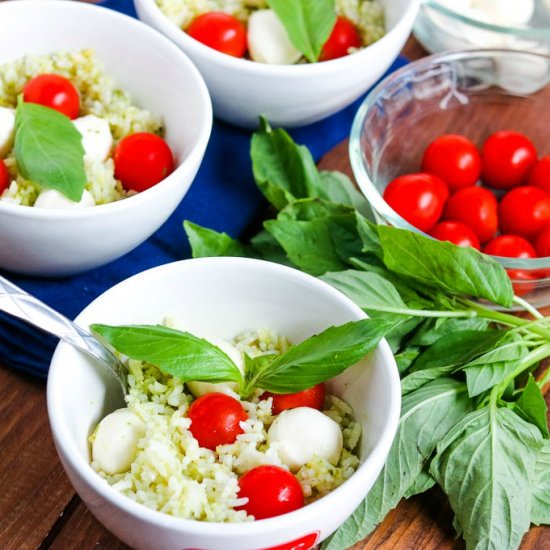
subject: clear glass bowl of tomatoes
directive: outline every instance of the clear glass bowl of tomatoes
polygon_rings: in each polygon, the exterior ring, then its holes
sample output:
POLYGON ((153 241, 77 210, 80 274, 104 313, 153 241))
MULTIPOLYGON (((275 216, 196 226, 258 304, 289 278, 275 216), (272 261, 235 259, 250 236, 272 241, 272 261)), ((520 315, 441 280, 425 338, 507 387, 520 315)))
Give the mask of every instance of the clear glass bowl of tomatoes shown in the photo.
POLYGON ((457 244, 473 246, 497 259, 509 273, 515 292, 537 306, 550 305, 550 133, 544 117, 550 103, 550 56, 514 50, 471 50, 437 54, 410 64, 385 79, 367 96, 356 115, 351 133, 349 149, 352 169, 358 185, 370 203, 377 222, 415 231, 457 244))

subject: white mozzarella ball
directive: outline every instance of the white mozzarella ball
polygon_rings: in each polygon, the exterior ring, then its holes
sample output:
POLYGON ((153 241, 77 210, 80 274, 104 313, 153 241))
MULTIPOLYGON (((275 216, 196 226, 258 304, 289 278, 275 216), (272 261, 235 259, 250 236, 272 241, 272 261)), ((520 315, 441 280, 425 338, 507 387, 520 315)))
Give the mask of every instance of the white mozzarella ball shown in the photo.
POLYGON ((95 206, 95 201, 92 195, 86 190, 84 190, 80 201, 73 201, 68 198, 57 190, 49 189, 40 192, 34 205, 35 208, 54 209, 79 209, 95 206))
POLYGON ((251 14, 248 23, 247 37, 248 41, 248 47, 251 58, 255 61, 270 64, 292 64, 298 61, 302 55, 292 44, 284 27, 273 10, 259 10, 251 14))
POLYGON ((282 462, 288 466, 291 471, 295 471, 308 462, 316 455, 327 460, 333 464, 337 463, 342 450, 343 440, 340 426, 332 419, 318 410, 308 407, 300 407, 286 410, 279 414, 273 422, 268 431, 268 442, 275 447, 282 462))
POLYGON ((85 153, 85 159, 92 161, 103 161, 107 159, 110 154, 113 144, 113 140, 109 125, 107 121, 94 115, 87 115, 73 120, 73 124, 82 136, 82 143, 85 153))
POLYGON ((0 107, 0 158, 4 157, 8 153, 12 146, 15 130, 15 109, 4 107, 0 107))
POLYGON ((137 453, 138 443, 145 433, 145 426, 141 419, 127 408, 122 408, 111 413, 101 420, 96 431, 92 446, 92 458, 100 469, 109 474, 121 473, 128 470, 137 453))
MULTIPOLYGON (((225 382, 215 383, 196 381, 190 381, 186 383, 189 390, 195 397, 199 397, 208 393, 219 392, 234 396, 238 389, 238 384, 234 382, 225 382)), ((244 371, 244 359, 242 354, 237 348, 227 341, 219 339, 210 339, 209 341, 214 345, 221 349, 236 365, 242 374, 244 371)))
POLYGON ((488 21, 494 24, 506 26, 518 26, 523 25, 529 21, 533 14, 535 5, 533 0, 472 0, 472 7, 479 10, 485 14, 488 21))

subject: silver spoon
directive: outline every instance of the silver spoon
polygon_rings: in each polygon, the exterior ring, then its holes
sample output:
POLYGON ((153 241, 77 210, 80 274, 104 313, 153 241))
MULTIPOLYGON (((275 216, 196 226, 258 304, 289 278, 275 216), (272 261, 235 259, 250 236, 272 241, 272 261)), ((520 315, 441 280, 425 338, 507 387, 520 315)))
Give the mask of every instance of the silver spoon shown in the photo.
POLYGON ((127 369, 119 359, 107 348, 94 337, 91 332, 84 329, 35 297, 29 294, 0 275, 0 310, 29 323, 38 328, 59 338, 96 359, 109 368, 120 384, 125 395, 127 388, 126 375, 127 369))

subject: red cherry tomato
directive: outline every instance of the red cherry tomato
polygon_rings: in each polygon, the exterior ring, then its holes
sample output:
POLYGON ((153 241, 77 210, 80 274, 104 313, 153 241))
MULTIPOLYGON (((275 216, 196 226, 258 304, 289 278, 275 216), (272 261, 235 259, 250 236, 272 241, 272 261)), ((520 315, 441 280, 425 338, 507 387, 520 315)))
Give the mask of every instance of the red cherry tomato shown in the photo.
POLYGON ((444 219, 448 221, 458 221, 470 227, 477 236, 481 243, 488 241, 496 234, 498 226, 497 201, 492 192, 482 187, 473 186, 461 189, 449 198, 444 215, 444 219))
POLYGON ((500 228, 503 233, 510 233, 520 235, 529 239, 533 238, 545 228, 550 222, 550 195, 538 187, 532 186, 520 186, 509 191, 501 200, 499 206, 499 210, 500 228))
POLYGON ((4 161, 0 159, 0 195, 8 188, 10 181, 10 176, 5 163, 4 161))
POLYGON ((512 286, 514 293, 518 296, 523 296, 535 290, 537 285, 533 282, 541 275, 526 270, 514 269, 506 269, 507 273, 512 282, 512 286))
POLYGON ((489 186, 499 189, 508 189, 526 183, 530 172, 537 160, 537 152, 532 142, 524 135, 518 132, 508 131, 500 131, 491 135, 484 143, 481 150, 482 168, 482 179, 489 186))
POLYGON ((300 407, 310 407, 318 410, 322 410, 324 404, 325 394, 325 387, 323 383, 320 384, 299 392, 287 394, 274 394, 267 392, 264 393, 262 397, 272 397, 272 412, 275 416, 284 410, 300 407))
POLYGON ((145 190, 160 182, 173 171, 174 162, 171 150, 164 140, 155 134, 144 132, 138 132, 125 137, 117 144, 114 153, 115 177, 121 181, 124 188, 140 192, 145 190))
POLYGON ((530 174, 528 183, 537 187, 539 187, 545 191, 550 194, 550 155, 542 158, 535 164, 530 174))
POLYGON ((448 134, 439 137, 430 143, 424 152, 422 160, 422 171, 435 175, 444 180, 452 191, 465 187, 472 186, 478 181, 481 171, 481 159, 475 144, 462 135, 448 134))
POLYGON ((190 431, 201 447, 215 450, 218 445, 229 444, 233 443, 238 435, 244 432, 239 423, 245 421, 248 417, 241 403, 236 399, 223 393, 213 392, 201 396, 192 403, 188 411, 188 416, 191 421, 190 431))
POLYGON ((444 221, 437 224, 431 231, 430 235, 435 238, 442 241, 448 241, 462 247, 472 247, 478 250, 480 249, 480 242, 474 231, 464 224, 459 222, 448 221, 444 221))
POLYGON ((247 35, 245 27, 236 17, 223 12, 217 12, 213 11, 200 15, 194 19, 187 29, 187 33, 193 38, 209 47, 225 54, 237 57, 243 57, 247 48, 247 35))
POLYGON ((536 252, 531 243, 519 235, 505 234, 504 235, 500 235, 488 242, 484 248, 484 253, 496 256, 519 258, 532 258, 536 257, 536 252))
POLYGON ((78 92, 74 85, 66 78, 60 75, 54 74, 40 74, 27 82, 23 89, 23 98, 24 102, 39 104, 56 110, 72 119, 77 118, 80 111, 80 97, 78 92))
POLYGON ((538 235, 535 241, 535 249, 539 257, 550 257, 550 224, 538 235))
POLYGON ((430 174, 422 173, 417 173, 400 176, 390 182, 384 191, 383 197, 388 204, 399 214, 412 225, 424 232, 430 231, 439 219, 448 196, 448 189, 445 183, 439 178, 430 174))
POLYGON ((239 480, 239 498, 246 497, 249 501, 236 509, 244 509, 248 514, 253 515, 257 520, 276 516, 287 513, 300 508, 304 505, 304 496, 300 483, 294 475, 279 466, 269 465, 262 465, 254 468, 245 473, 239 480))
POLYGON ((329 37, 323 46, 320 56, 320 61, 325 61, 342 57, 348 55, 350 48, 359 48, 362 44, 362 39, 357 29, 353 23, 344 17, 340 16, 337 19, 329 37))

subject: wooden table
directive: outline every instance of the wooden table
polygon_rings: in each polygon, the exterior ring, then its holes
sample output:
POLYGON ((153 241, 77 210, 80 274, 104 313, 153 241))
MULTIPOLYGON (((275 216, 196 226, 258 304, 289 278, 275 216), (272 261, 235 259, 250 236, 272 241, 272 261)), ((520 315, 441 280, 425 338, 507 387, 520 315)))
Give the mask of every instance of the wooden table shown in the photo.
MULTIPOLYGON (((47 418, 45 384, 0 367, 0 550, 49 549, 57 550, 88 549, 122 550, 127 548, 97 522, 76 494, 64 473, 55 451, 47 418)), ((427 494, 401 503, 369 538, 357 544, 353 550, 458 550, 464 547, 462 542, 454 540, 451 512, 442 493, 433 490, 427 494)), ((525 537, 521 550, 550 550, 550 528, 533 527, 525 537)), ((337 147, 321 160, 323 168, 338 169, 350 173, 345 143, 337 147)), ((413 60, 426 54, 412 37, 402 52, 413 60)))

